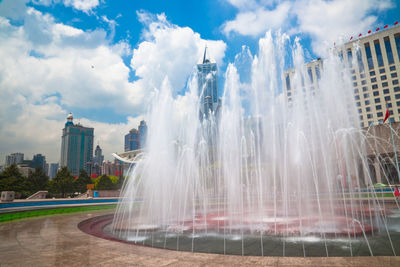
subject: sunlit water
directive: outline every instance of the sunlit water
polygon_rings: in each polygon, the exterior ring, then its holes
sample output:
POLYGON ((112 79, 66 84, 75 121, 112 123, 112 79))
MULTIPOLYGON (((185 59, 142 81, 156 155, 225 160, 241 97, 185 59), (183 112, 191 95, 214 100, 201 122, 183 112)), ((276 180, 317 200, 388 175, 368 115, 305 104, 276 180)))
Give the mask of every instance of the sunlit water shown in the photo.
POLYGON ((399 253, 398 230, 398 206, 395 200, 390 205, 375 196, 364 200, 363 194, 354 189, 373 187, 366 156, 367 139, 360 128, 350 78, 340 59, 332 53, 323 63, 317 88, 311 84, 305 65, 302 48, 297 39, 292 47, 286 35, 267 33, 259 42, 259 52, 253 57, 246 49, 227 67, 220 111, 204 120, 199 119, 199 90, 195 72, 189 81, 185 95, 176 96, 166 77, 161 88, 154 92, 153 103, 148 115, 149 136, 146 150, 136 164, 123 188, 122 197, 113 222, 108 230, 121 239, 152 246, 180 250, 244 255, 313 256, 395 255, 399 253), (285 61, 289 59, 295 70, 291 85, 292 100, 289 104, 283 93, 285 61), (238 69, 247 69, 243 62, 249 62, 245 77, 240 77, 238 69), (134 199, 142 199, 142 203, 136 203, 134 199))

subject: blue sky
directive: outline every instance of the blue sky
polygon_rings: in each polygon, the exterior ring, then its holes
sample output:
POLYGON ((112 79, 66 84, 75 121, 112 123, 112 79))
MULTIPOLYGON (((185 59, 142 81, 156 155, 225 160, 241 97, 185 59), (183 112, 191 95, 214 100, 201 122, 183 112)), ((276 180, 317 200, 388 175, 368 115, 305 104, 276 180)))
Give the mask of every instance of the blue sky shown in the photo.
POLYGON ((398 2, 389 0, 300 0, 296 1, 256 0, 149 1, 86 0, 1 0, 0 5, 0 102, 0 162, 4 161, 5 155, 14 152, 23 152, 29 157, 36 153, 45 154, 50 162, 58 162, 62 128, 68 112, 73 112, 75 118, 83 124, 95 128, 95 142, 102 146, 108 160, 110 153, 123 151, 123 135, 145 117, 149 96, 167 76, 176 94, 180 92, 207 44, 219 67, 219 82, 222 89, 224 72, 229 62, 233 62, 236 54, 240 53, 244 44, 248 47, 253 55, 257 53, 258 41, 268 30, 284 32, 292 38, 300 37, 308 60, 324 56, 326 49, 336 43, 347 41, 351 37, 386 24, 391 25, 399 19, 400 10, 398 2))

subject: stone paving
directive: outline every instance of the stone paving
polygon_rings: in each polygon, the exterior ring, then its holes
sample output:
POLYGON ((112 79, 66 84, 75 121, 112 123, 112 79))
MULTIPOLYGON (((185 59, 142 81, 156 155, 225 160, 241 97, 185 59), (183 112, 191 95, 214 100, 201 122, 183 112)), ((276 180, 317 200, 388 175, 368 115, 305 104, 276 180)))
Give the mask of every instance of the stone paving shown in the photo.
POLYGON ((70 215, 62 215, 34 218, 0 224, 0 266, 125 266, 248 266, 369 266, 400 266, 400 257, 355 257, 351 258, 345 257, 315 258, 285 257, 267 257, 233 256, 172 251, 125 244, 106 240, 83 233, 77 227, 78 223, 89 218, 109 213, 103 211, 101 212, 82 213, 70 215))

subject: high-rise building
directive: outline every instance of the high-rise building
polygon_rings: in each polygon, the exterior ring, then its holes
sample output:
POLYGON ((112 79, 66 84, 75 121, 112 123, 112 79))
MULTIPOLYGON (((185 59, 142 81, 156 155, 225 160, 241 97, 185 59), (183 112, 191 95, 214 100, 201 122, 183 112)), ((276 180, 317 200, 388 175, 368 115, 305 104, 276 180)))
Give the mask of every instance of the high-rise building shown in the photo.
POLYGON ((13 164, 18 164, 22 163, 24 159, 24 154, 22 153, 20 153, 16 152, 18 153, 13 153, 9 155, 6 156, 5 168, 13 164))
POLYGON ((400 86, 399 82, 400 70, 400 26, 395 26, 386 30, 382 30, 377 32, 347 43, 338 49, 339 54, 346 66, 350 71, 353 84, 354 94, 362 128, 372 124, 383 121, 385 116, 386 106, 387 105, 391 114, 390 119, 394 123, 400 121, 400 86))
POLYGON ((198 90, 200 101, 200 119, 207 118, 212 113, 217 114, 218 110, 220 106, 220 101, 218 97, 217 71, 217 64, 210 59, 207 53, 207 47, 205 47, 202 63, 197 64, 198 90))
POLYGON ((125 152, 132 151, 139 149, 143 149, 145 147, 147 138, 147 125, 146 123, 143 119, 138 126, 138 130, 135 128, 131 129, 128 134, 125 135, 124 150, 125 152))
POLYGON ((31 168, 41 167, 44 172, 46 169, 46 160, 44 155, 40 154, 35 154, 37 155, 34 155, 30 165, 31 168))
POLYGON ((94 155, 91 172, 90 174, 94 177, 97 177, 101 175, 101 170, 102 164, 104 160, 104 156, 102 154, 102 150, 99 145, 97 145, 95 151, 95 157, 94 155))
MULTIPOLYGON (((361 127, 366 127, 383 122, 386 111, 386 105, 389 109, 391 122, 400 122, 400 86, 399 82, 400 72, 400 26, 395 26, 348 42, 341 46, 335 48, 344 65, 351 75, 353 89, 361 127)), ((318 86, 319 72, 323 64, 322 60, 318 60, 305 64, 311 81, 311 90, 317 89, 318 86)), ((288 70, 285 74, 285 78, 284 87, 287 100, 290 102, 294 93, 291 84, 294 70, 288 70)))
POLYGON ((92 128, 84 127, 78 123, 79 124, 73 124, 73 117, 71 113, 67 116, 67 121, 63 130, 62 138, 61 151, 61 157, 60 166, 66 166, 73 175, 78 176, 81 169, 83 169, 90 173, 92 159, 93 157, 93 145, 94 129, 92 128))
POLYGON ((139 149, 139 133, 137 129, 134 128, 130 130, 128 134, 125 135, 124 152, 125 150, 125 152, 139 149))
POLYGON ((57 163, 51 163, 49 166, 48 175, 50 179, 52 179, 56 176, 59 166, 59 164, 57 163))
POLYGON ((139 148, 142 149, 145 147, 147 138, 147 125, 145 121, 143 119, 141 122, 140 120, 140 125, 138 126, 139 136, 139 148))

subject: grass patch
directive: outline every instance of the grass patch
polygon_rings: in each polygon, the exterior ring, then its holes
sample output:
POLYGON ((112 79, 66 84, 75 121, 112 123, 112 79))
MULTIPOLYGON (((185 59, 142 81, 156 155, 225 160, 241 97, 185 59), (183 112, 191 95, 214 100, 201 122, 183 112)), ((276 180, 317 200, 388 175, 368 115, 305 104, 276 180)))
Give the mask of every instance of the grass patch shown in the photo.
POLYGON ((94 206, 72 207, 59 208, 49 209, 32 210, 26 211, 21 211, 9 213, 0 214, 0 222, 12 221, 14 220, 33 217, 42 216, 61 214, 79 212, 81 212, 103 210, 115 209, 117 205, 103 205, 99 206, 94 206))

